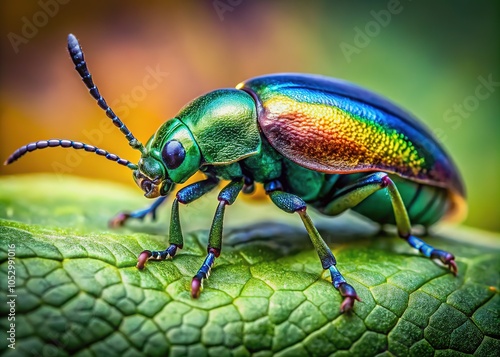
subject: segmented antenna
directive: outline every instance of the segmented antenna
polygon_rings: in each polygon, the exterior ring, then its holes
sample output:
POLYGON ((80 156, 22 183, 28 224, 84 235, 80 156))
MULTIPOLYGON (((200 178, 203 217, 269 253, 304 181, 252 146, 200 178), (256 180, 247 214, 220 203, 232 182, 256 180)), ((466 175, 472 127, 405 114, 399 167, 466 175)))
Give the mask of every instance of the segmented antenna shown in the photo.
POLYGON ((30 143, 19 148, 4 162, 4 166, 10 164, 29 152, 39 149, 54 147, 58 147, 78 149, 83 149, 88 152, 92 152, 104 157, 109 160, 116 162, 133 170, 135 170, 139 167, 127 160, 119 158, 117 155, 110 153, 105 150, 80 142, 68 140, 52 139, 50 140, 44 140, 30 143))
POLYGON ((98 105, 106 112, 106 114, 125 136, 132 148, 137 149, 143 154, 145 151, 143 144, 134 137, 134 136, 126 126, 117 116, 109 106, 99 92, 97 87, 92 80, 92 76, 89 71, 86 63, 84 59, 84 54, 78 41, 73 34, 68 34, 68 50, 72 60, 75 65, 75 68, 80 75, 83 81, 89 90, 92 97, 96 100, 98 105))

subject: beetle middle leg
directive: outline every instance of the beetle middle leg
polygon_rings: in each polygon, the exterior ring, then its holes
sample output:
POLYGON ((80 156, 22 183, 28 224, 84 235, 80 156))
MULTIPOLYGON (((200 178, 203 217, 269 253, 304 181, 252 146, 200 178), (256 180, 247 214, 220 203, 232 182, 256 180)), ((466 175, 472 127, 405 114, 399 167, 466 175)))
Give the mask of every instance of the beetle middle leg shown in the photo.
POLYGON ((169 231, 169 247, 162 251, 155 251, 145 250, 139 254, 137 266, 138 269, 143 269, 147 260, 164 260, 168 258, 172 258, 176 253, 178 249, 182 249, 183 245, 183 239, 179 215, 179 202, 183 204, 188 204, 204 195, 216 187, 218 183, 218 179, 211 177, 204 180, 199 181, 185 187, 178 191, 172 205, 171 221, 169 231))
POLYGON ((306 211, 307 207, 306 203, 299 197, 290 193, 284 192, 281 184, 277 181, 271 181, 265 185, 266 192, 277 207, 289 213, 298 213, 319 256, 323 269, 328 269, 330 272, 333 286, 338 289, 342 297, 344 298, 340 308, 341 312, 350 310, 353 306, 355 300, 360 300, 355 290, 351 285, 347 283, 345 279, 336 267, 336 259, 328 246, 320 235, 306 211))
POLYGON ((457 275, 458 268, 455 262, 455 258, 453 254, 442 250, 436 249, 419 238, 411 235, 411 223, 407 211, 400 194, 396 186, 390 177, 385 173, 379 172, 361 177, 359 180, 341 189, 332 197, 330 203, 322 210, 329 215, 336 215, 350 208, 354 207, 369 196, 375 192, 382 189, 387 189, 394 213, 397 228, 399 236, 407 241, 412 247, 417 249, 426 257, 440 260, 443 264, 447 265, 453 274, 457 275))
POLYGON ((239 179, 235 179, 232 181, 221 190, 218 196, 219 203, 217 208, 215 214, 210 231, 207 249, 207 255, 202 265, 195 276, 193 277, 191 287, 191 296, 195 298, 199 297, 202 285, 204 279, 208 278, 211 269, 214 263, 216 258, 220 255, 222 243, 223 217, 224 219, 225 206, 233 204, 239 193, 244 188, 244 183, 243 178, 239 179))

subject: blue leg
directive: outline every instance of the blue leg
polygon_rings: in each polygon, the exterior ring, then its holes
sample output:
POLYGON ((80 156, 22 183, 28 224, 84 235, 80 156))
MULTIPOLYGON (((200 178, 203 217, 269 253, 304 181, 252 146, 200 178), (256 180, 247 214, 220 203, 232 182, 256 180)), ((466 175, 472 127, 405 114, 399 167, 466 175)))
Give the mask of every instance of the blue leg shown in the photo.
POLYGON ((235 179, 222 189, 218 196, 219 203, 214 217, 209 235, 207 254, 205 260, 195 276, 193 277, 191 287, 191 296, 194 298, 198 298, 203 284, 203 280, 207 278, 214 263, 216 258, 220 255, 221 251, 222 241, 223 221, 225 210, 225 206, 233 204, 239 193, 244 188, 244 183, 243 179, 235 179))
POLYGON ((206 179, 187 186, 178 191, 175 199, 172 204, 172 209, 170 226, 169 247, 162 251, 155 251, 145 250, 139 254, 137 266, 138 269, 143 269, 147 260, 163 260, 174 257, 178 249, 182 249, 183 245, 183 239, 179 215, 179 202, 183 204, 187 204, 199 198, 207 193, 217 186, 218 182, 218 179, 210 177, 206 179))
POLYGON ((152 220, 156 220, 156 211, 159 206, 166 200, 167 196, 162 196, 155 200, 152 205, 144 209, 138 210, 131 212, 122 212, 118 214, 109 221, 109 226, 113 228, 119 227, 124 225, 127 220, 131 219, 138 219, 142 220, 149 214, 151 214, 152 220))
POLYGON ((353 306, 355 300, 360 300, 355 290, 351 285, 347 283, 345 279, 336 267, 336 259, 328 246, 320 235, 306 211, 307 207, 305 202, 298 196, 282 191, 282 187, 280 183, 275 180, 265 185, 266 191, 275 205, 286 212, 291 213, 298 213, 319 256, 323 269, 328 269, 330 272, 333 286, 338 290, 344 299, 340 307, 340 311, 343 312, 350 310, 353 306))

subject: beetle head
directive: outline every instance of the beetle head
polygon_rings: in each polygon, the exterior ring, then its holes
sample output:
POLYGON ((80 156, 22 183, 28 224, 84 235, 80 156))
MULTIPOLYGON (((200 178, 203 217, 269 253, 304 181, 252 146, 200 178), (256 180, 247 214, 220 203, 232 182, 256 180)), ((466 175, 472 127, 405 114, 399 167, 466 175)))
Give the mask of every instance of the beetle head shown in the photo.
POLYGON ((136 169, 133 174, 134 179, 137 184, 145 193, 145 197, 152 198, 165 195, 173 189, 175 183, 183 183, 193 175, 199 169, 201 162, 201 155, 198 146, 187 127, 179 120, 175 118, 164 123, 150 139, 147 144, 136 169))
POLYGON ((76 141, 61 139, 42 140, 30 143, 19 148, 6 160, 4 164, 10 164, 26 154, 35 150, 55 147, 72 148, 95 153, 119 164, 125 166, 134 171, 133 176, 137 184, 145 193, 145 197, 152 198, 165 195, 173 189, 175 183, 182 183, 194 174, 199 168, 201 160, 200 150, 189 130, 180 120, 175 118, 164 123, 152 137, 144 147, 134 136, 126 126, 116 115, 103 98, 93 81, 84 58, 83 52, 75 36, 71 34, 68 37, 68 50, 75 67, 92 96, 107 115, 125 136, 131 147, 141 152, 141 157, 138 166, 109 152, 91 145, 76 141))

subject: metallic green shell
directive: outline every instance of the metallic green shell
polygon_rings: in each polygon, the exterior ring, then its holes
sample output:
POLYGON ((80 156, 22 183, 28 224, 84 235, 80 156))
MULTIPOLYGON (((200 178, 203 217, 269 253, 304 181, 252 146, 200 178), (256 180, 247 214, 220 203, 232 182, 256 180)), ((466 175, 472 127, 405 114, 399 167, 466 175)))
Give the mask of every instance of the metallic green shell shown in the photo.
POLYGON ((182 109, 176 117, 188 127, 196 141, 202 154, 204 163, 212 165, 226 165, 260 152, 261 140, 257 119, 257 110, 255 102, 251 96, 246 92, 234 89, 219 89, 199 97, 182 109))

